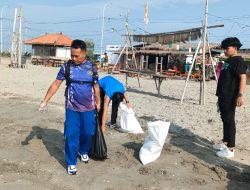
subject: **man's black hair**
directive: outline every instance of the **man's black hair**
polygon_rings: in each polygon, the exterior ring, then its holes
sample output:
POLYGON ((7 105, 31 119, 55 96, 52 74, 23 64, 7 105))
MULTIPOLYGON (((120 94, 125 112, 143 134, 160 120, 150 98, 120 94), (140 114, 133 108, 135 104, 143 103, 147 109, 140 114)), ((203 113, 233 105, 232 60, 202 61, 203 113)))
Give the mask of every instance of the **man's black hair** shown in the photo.
POLYGON ((81 40, 77 39, 75 40, 73 40, 71 46, 71 48, 77 49, 81 48, 79 49, 84 50, 86 51, 87 47, 85 42, 81 40))
POLYGON ((227 38, 223 40, 221 44, 221 48, 226 49, 231 46, 238 48, 236 49, 240 49, 240 48, 242 45, 239 39, 235 37, 229 37, 231 38, 227 38))

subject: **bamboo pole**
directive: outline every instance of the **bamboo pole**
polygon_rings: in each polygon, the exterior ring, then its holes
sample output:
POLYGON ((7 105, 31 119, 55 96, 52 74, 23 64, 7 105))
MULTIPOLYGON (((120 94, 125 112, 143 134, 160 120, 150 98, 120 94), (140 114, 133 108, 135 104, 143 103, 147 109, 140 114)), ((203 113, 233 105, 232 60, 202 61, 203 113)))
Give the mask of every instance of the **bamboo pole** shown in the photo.
POLYGON ((203 68, 202 72, 203 74, 202 83, 203 81, 202 90, 202 97, 201 104, 204 105, 205 105, 206 93, 206 75, 205 77, 206 73, 206 52, 207 32, 208 15, 208 0, 206 0, 205 11, 204 25, 203 42, 203 57, 202 55, 203 60, 202 62, 203 68))
POLYGON ((18 46, 18 67, 20 68, 22 64, 22 42, 23 44, 22 39, 22 8, 20 8, 19 11, 19 31, 18 46))
POLYGON ((15 46, 16 32, 15 33, 16 29, 16 22, 17 12, 17 8, 15 8, 14 17, 13 27, 12 36, 11 51, 11 65, 15 64, 15 54, 14 56, 15 46))

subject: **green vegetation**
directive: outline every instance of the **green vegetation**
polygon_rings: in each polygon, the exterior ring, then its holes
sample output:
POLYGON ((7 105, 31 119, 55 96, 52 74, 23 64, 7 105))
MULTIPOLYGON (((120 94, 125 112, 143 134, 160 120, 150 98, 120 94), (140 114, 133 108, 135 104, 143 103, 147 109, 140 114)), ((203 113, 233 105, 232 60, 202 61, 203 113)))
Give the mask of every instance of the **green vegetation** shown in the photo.
POLYGON ((93 41, 94 40, 88 39, 86 40, 85 41, 85 42, 87 46, 87 59, 91 60, 92 62, 96 61, 94 59, 94 47, 95 45, 93 41))

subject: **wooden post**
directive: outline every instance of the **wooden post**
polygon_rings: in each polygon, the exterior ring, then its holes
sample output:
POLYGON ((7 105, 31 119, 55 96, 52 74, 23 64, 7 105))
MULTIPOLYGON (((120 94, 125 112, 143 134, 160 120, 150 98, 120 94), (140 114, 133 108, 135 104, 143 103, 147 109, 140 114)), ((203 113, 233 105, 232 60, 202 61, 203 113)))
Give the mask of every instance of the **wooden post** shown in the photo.
POLYGON ((2 58, 3 48, 3 9, 4 7, 1 8, 0 23, 1 21, 0 26, 0 44, 1 42, 0 47, 0 64, 2 62, 2 58))
POLYGON ((158 62, 159 58, 157 57, 156 56, 155 67, 155 74, 157 74, 158 68, 158 62))
POLYGON ((126 71, 126 89, 128 86, 128 73, 126 71))
POLYGON ((215 77, 216 82, 218 83, 218 78, 214 64, 214 60, 212 56, 211 50, 208 39, 208 35, 206 38, 207 42, 207 44, 209 52, 210 58, 212 62, 212 67, 215 77))
POLYGON ((160 74, 162 74, 162 67, 163 61, 163 57, 160 58, 160 63, 159 61, 159 57, 156 57, 155 66, 155 73, 159 72, 158 71, 158 67, 160 64, 160 74))
POLYGON ((147 54, 146 59, 146 64, 145 68, 148 69, 148 65, 149 57, 147 54))
POLYGON ((163 57, 161 57, 160 66, 160 74, 162 74, 163 68, 163 57))
POLYGON ((15 62, 15 57, 14 53, 15 49, 15 41, 16 37, 14 36, 16 36, 15 32, 16 28, 15 30, 16 26, 16 20, 17 12, 17 8, 15 8, 14 18, 13 27, 12 37, 11 50, 11 64, 12 66, 15 62))
MULTIPOLYGON (((127 43, 126 43, 123 48, 119 55, 117 60, 113 67, 112 72, 113 73, 115 69, 115 68, 118 64, 120 59, 124 52, 127 46, 127 43)), ((127 69, 127 64, 126 67, 125 69, 127 69)))
POLYGON ((163 78, 159 76, 160 77, 156 76, 153 76, 155 83, 156 88, 158 95, 161 95, 160 88, 161 90, 161 85, 163 81, 163 78))
POLYGON ((143 70, 144 69, 148 69, 148 62, 149 56, 147 55, 141 55, 140 65, 140 69, 143 70))
POLYGON ((207 39, 206 41, 207 35, 207 31, 208 15, 208 0, 206 0, 205 10, 204 27, 203 32, 204 30, 203 35, 203 57, 202 55, 203 59, 203 68, 202 72, 203 77, 202 94, 202 102, 201 100, 202 105, 205 105, 205 98, 206 88, 205 84, 206 78, 205 74, 206 70, 206 45, 207 39))
POLYGON ((140 58, 140 70, 143 70, 144 66, 144 55, 141 55, 140 58))
POLYGON ((18 44, 18 67, 20 68, 22 64, 22 9, 20 6, 19 13, 19 17, 18 15, 19 19, 19 36, 18 41, 19 39, 18 44))
POLYGON ((181 105, 183 102, 184 98, 186 91, 186 90, 188 83, 189 80, 194 66, 198 53, 201 45, 202 40, 200 38, 200 40, 197 47, 193 58, 192 63, 189 70, 188 75, 185 82, 185 85, 181 99, 181 105))

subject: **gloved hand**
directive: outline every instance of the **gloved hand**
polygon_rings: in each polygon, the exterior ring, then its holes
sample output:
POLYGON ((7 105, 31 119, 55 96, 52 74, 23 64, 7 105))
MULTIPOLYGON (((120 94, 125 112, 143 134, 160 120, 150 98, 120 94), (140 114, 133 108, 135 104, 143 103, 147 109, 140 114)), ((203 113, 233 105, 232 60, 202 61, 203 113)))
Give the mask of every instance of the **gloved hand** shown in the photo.
POLYGON ((40 104, 39 111, 41 112, 45 112, 46 106, 47 106, 47 102, 45 101, 44 101, 40 104))

